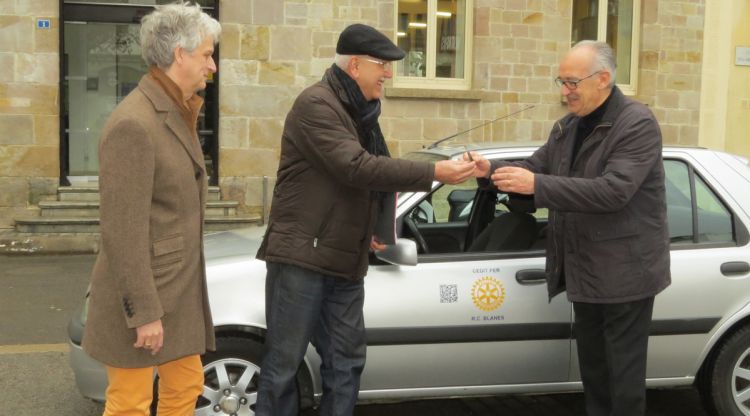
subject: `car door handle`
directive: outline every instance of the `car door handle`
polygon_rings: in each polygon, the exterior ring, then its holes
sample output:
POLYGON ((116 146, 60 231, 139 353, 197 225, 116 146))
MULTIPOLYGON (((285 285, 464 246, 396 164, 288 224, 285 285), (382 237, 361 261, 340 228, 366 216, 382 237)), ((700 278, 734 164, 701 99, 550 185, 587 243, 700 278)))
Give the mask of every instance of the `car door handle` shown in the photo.
POLYGON ((728 262, 721 264, 720 269, 721 273, 726 276, 734 275, 743 274, 750 272, 750 265, 748 262, 740 261, 736 261, 732 262, 728 262))
POLYGON ((546 272, 541 269, 527 269, 523 270, 516 271, 516 280, 519 284, 524 285, 536 285, 546 283, 546 272))

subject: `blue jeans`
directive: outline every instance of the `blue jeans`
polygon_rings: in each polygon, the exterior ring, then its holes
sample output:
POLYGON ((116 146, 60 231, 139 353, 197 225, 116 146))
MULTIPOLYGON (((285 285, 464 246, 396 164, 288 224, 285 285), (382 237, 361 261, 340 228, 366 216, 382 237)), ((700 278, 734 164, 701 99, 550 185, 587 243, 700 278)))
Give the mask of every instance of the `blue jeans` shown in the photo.
POLYGON ((363 280, 355 281, 323 274, 288 264, 267 262, 266 293, 266 316, 268 329, 265 344, 266 352, 262 363, 255 413, 259 416, 296 416, 298 412, 298 394, 295 382, 298 369, 304 357, 308 343, 312 342, 322 359, 321 370, 323 393, 320 408, 320 415, 352 415, 358 396, 361 374, 365 365, 366 343, 363 314, 364 290, 363 280))

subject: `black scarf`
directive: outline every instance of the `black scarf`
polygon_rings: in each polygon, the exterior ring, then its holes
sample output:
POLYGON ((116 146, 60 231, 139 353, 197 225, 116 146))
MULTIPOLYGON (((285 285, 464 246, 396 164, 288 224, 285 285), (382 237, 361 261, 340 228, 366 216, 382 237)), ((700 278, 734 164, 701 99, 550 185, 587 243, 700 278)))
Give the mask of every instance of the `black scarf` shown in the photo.
POLYGON ((380 100, 367 101, 355 80, 334 63, 331 68, 324 74, 323 78, 334 90, 343 106, 356 124, 363 147, 372 155, 391 157, 378 122, 381 109, 380 100))

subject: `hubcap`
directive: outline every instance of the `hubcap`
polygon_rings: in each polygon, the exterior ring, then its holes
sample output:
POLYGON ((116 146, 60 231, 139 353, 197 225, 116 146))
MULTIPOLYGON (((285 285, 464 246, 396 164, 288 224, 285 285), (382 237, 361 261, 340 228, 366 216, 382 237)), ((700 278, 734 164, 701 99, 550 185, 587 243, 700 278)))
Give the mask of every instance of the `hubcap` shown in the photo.
POLYGON ((224 415, 250 416, 255 414, 253 409, 257 396, 257 383, 260 370, 258 366, 248 361, 237 358, 232 358, 214 361, 204 367, 204 376, 205 380, 203 392, 197 403, 195 416, 224 415))
POLYGON ((220 400, 220 407, 223 412, 228 414, 232 414, 238 412, 240 408, 239 398, 233 394, 231 396, 225 397, 220 400))
POLYGON ((737 407, 742 413, 743 415, 750 416, 750 347, 740 356, 735 365, 732 376, 732 391, 735 403, 737 407))

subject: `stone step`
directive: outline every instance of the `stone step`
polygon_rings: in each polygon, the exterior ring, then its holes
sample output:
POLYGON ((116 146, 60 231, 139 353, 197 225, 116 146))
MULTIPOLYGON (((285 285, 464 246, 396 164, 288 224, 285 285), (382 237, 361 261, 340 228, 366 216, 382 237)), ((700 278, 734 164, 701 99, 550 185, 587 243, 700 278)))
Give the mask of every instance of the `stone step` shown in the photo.
MULTIPOLYGON (((54 254, 91 253, 97 253, 100 245, 100 236, 99 232, 51 233, 37 233, 19 232, 9 229, 2 229, 0 233, 0 255, 54 254)), ((242 227, 251 227, 260 225, 259 221, 254 223, 245 223, 238 225, 242 227)), ((219 231, 224 224, 219 223, 217 228, 204 230, 208 232, 219 231)), ((212 227, 217 224, 206 223, 212 227)), ((235 223, 231 228, 238 228, 235 223)))
MULTIPOLYGON (((53 234, 64 233, 99 233, 99 219, 95 217, 83 218, 79 218, 63 217, 59 218, 51 217, 38 217, 34 218, 15 219, 16 232, 21 233, 53 234)), ((232 217, 218 216, 206 216, 204 223, 204 231, 217 231, 250 226, 260 224, 262 220, 260 216, 236 216, 232 217)))
MULTIPOLYGON (((60 186, 58 189, 58 201, 99 201, 99 192, 98 187, 72 186, 60 186)), ((220 187, 216 186, 209 186, 208 188, 207 201, 216 201, 221 200, 220 187)))
MULTIPOLYGON (((41 210, 41 217, 56 217, 94 218, 99 216, 99 200, 71 200, 69 201, 40 201, 38 205, 41 210)), ((238 201, 227 201, 211 200, 206 202, 206 216, 237 216, 238 201)))
POLYGON ((99 247, 100 235, 96 233, 23 233, 12 230, 2 230, 0 233, 0 254, 32 254, 36 253, 51 254, 88 253, 97 253, 99 247))

